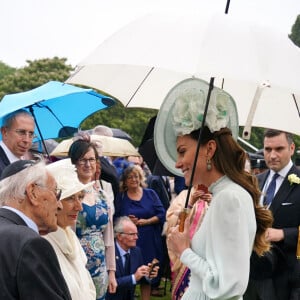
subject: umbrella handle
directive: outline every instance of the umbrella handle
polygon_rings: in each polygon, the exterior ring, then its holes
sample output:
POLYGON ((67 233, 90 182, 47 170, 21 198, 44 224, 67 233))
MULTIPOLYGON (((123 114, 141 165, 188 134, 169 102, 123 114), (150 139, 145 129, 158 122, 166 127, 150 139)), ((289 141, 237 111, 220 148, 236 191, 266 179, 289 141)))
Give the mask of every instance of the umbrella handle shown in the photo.
POLYGON ((183 232, 184 230, 184 224, 187 217, 189 213, 189 209, 187 208, 183 208, 181 212, 179 214, 179 232, 183 232))

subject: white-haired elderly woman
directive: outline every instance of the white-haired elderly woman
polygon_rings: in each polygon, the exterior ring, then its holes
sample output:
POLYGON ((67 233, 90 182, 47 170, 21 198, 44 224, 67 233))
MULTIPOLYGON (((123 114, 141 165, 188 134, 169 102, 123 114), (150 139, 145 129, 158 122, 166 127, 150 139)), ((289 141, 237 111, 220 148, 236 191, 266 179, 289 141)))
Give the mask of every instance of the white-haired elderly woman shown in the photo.
POLYGON ((93 182, 83 185, 78 179, 75 166, 71 163, 70 159, 64 159, 47 165, 48 170, 56 180, 58 188, 62 190, 61 197, 61 201, 63 209, 58 212, 57 219, 58 231, 47 234, 45 237, 52 245, 57 255, 62 272, 71 294, 72 300, 96 300, 96 290, 90 274, 86 267, 87 262, 87 258, 75 233, 72 228, 75 228, 78 214, 82 209, 82 202, 86 192, 84 190, 93 184, 93 182))

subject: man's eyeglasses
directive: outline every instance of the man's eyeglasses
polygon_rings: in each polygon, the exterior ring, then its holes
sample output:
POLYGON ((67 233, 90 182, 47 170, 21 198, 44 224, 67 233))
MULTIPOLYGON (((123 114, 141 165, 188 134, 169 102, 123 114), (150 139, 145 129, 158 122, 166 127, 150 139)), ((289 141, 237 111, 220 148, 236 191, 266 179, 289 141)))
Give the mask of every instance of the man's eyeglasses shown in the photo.
POLYGON ((92 165, 96 163, 97 159, 95 158, 91 158, 87 159, 79 159, 78 162, 79 165, 86 165, 88 162, 92 165))
POLYGON ((49 188, 50 187, 48 187, 35 183, 36 186, 47 189, 52 192, 53 192, 58 202, 59 200, 60 202, 60 198, 62 193, 62 189, 56 188, 54 190, 49 188))
POLYGON ((120 232, 118 233, 128 235, 132 237, 133 236, 137 236, 137 238, 139 234, 137 233, 128 233, 124 232, 120 232))
POLYGON ((33 131, 29 131, 21 129, 17 129, 15 130, 14 130, 20 138, 21 137, 24 138, 28 136, 31 140, 32 139, 36 138, 36 136, 33 131))

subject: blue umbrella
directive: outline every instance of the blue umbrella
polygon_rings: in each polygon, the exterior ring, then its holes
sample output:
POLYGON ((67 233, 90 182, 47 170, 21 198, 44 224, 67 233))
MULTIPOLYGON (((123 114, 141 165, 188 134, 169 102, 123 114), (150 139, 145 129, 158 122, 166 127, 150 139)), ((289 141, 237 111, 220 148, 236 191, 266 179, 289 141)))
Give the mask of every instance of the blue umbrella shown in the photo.
POLYGON ((10 113, 23 108, 30 112, 34 118, 36 126, 36 131, 37 139, 44 140, 52 138, 64 137, 72 135, 86 118, 98 111, 109 107, 115 104, 115 100, 95 92, 91 89, 84 89, 71 85, 55 81, 51 81, 30 91, 28 91, 4 96, 0 104, 0 124, 2 124, 2 120, 4 116, 10 113))

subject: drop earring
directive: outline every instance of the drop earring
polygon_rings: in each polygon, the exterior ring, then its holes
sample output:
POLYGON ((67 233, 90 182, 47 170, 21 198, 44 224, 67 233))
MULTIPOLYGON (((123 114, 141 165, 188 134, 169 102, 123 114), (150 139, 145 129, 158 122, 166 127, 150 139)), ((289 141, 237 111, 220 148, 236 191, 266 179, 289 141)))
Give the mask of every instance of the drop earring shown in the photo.
POLYGON ((207 171, 211 171, 212 169, 211 159, 207 158, 206 163, 207 167, 206 165, 207 168, 207 171))

